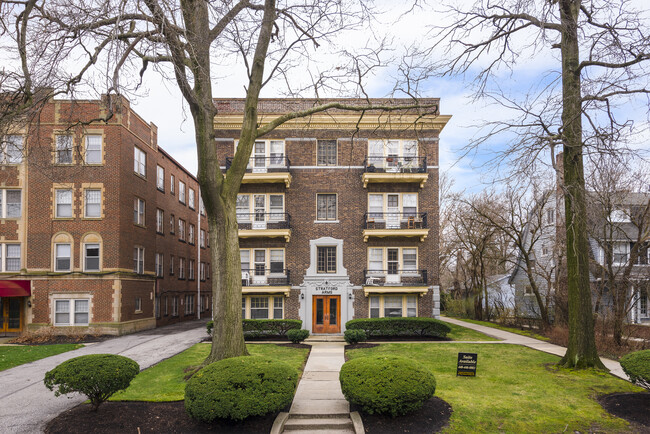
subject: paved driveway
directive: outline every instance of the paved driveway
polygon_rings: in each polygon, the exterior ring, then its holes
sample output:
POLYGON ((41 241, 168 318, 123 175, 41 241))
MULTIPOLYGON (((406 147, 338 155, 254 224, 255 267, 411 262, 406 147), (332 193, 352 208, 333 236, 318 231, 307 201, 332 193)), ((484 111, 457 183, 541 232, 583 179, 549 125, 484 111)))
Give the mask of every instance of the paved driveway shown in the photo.
POLYGON ((0 433, 42 433, 47 422, 62 412, 84 401, 86 397, 76 394, 57 397, 43 385, 43 381, 45 373, 64 361, 81 355, 102 353, 119 354, 133 359, 144 369, 185 350, 207 336, 205 326, 206 320, 194 320, 119 337, 23 365, 0 372, 0 433))

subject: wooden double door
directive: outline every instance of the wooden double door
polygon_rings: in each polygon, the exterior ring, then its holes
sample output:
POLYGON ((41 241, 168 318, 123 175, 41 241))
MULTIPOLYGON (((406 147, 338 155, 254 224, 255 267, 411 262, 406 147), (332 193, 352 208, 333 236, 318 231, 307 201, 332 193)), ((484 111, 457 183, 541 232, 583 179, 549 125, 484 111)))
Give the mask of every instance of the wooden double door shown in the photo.
POLYGON ((2 297, 0 300, 0 334, 5 333, 11 333, 20 332, 22 323, 21 318, 23 299, 22 297, 2 297))
POLYGON ((341 305, 340 295, 314 295, 312 298, 313 303, 312 310, 313 321, 312 328, 313 333, 340 333, 341 329, 340 320, 341 305))

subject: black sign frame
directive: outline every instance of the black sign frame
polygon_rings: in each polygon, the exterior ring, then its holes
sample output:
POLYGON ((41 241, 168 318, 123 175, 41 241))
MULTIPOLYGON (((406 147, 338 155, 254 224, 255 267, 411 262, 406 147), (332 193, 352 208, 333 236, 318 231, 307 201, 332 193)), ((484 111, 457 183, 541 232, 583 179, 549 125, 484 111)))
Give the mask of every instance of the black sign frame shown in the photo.
POLYGON ((472 377, 476 377, 477 365, 477 353, 462 353, 458 352, 457 372, 457 376, 472 377))

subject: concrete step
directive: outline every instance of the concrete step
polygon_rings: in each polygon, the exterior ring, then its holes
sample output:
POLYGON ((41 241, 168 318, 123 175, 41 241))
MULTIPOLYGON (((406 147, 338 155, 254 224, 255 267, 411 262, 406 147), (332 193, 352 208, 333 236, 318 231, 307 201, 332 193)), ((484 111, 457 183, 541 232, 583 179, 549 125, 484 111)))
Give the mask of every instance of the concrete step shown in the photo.
POLYGON ((354 430, 352 421, 348 416, 345 418, 301 418, 295 419, 290 416, 284 427, 285 432, 291 431, 304 430, 350 430, 348 429, 354 430))
POLYGON ((288 431, 292 434, 311 434, 315 433, 326 434, 357 434, 353 428, 343 429, 323 429, 323 430, 316 428, 312 428, 304 430, 302 429, 298 430, 294 430, 288 431))
POLYGON ((346 412, 334 412, 332 413, 323 414, 317 413, 290 413, 291 419, 328 419, 349 418, 350 413, 346 412))
POLYGON ((343 335, 331 335, 327 334, 329 335, 311 335, 306 339, 305 339, 304 343, 308 344, 311 342, 345 342, 343 335))

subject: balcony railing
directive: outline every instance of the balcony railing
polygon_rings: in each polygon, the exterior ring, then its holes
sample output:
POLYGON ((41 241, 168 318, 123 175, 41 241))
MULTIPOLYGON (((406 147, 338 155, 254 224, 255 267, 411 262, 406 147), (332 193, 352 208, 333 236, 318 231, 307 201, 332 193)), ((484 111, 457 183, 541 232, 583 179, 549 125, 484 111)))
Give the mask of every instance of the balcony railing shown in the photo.
POLYGON ((381 270, 364 270, 364 285, 369 286, 426 286, 428 282, 426 269, 401 270, 395 269, 381 270))
MULTIPOLYGON (((251 156, 245 173, 257 173, 280 172, 288 172, 290 168, 290 159, 285 155, 279 155, 275 156, 266 157, 258 156, 251 156)), ((226 171, 230 168, 234 157, 226 157, 226 171)))
POLYGON ((241 213, 237 212, 237 219, 240 230, 277 229, 291 229, 289 213, 275 212, 267 212, 241 213))
POLYGON ((426 212, 417 213, 419 212, 370 212, 364 214, 364 229, 394 229, 398 230, 403 229, 428 229, 427 214, 426 212))
POLYGON ((272 267, 271 268, 259 267, 242 269, 242 287, 255 286, 285 286, 290 284, 290 271, 287 269, 272 267))
POLYGON ((369 156, 364 159, 364 171, 368 173, 427 173, 427 157, 420 157, 410 156, 406 157, 402 156, 369 156))

